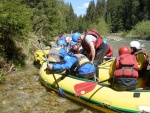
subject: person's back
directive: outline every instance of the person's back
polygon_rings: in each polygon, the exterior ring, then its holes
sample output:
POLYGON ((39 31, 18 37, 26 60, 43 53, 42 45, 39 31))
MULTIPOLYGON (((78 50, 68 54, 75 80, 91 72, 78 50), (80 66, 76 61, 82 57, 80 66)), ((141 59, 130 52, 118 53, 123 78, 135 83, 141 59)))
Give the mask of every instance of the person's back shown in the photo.
POLYGON ((71 73, 73 73, 71 74, 76 73, 77 70, 77 76, 83 78, 93 78, 95 73, 95 68, 93 64, 91 64, 88 58, 82 54, 76 54, 74 55, 77 60, 73 65, 71 68, 71 73))
POLYGON ((51 64, 52 62, 55 63, 53 62, 58 63, 62 63, 62 60, 60 59, 59 50, 62 48, 58 47, 52 47, 49 54, 48 55, 48 60, 51 64))
MULTIPOLYGON (((82 61, 86 59, 81 60, 80 58, 81 61, 80 62, 78 61, 79 59, 75 56, 72 54, 72 56, 69 56, 66 51, 66 50, 62 48, 63 49, 60 49, 59 53, 64 62, 63 64, 59 63, 52 63, 48 65, 49 67, 49 69, 54 70, 67 70, 71 73, 69 74, 76 75, 79 77, 87 78, 89 77, 85 75, 89 74, 90 78, 92 74, 93 73, 95 72, 95 69, 93 65, 89 63, 88 65, 88 62, 86 62, 82 61), (81 75, 83 76, 80 76, 81 75)), ((93 75, 94 77, 94 74, 93 75)))
POLYGON ((117 90, 131 90, 136 89, 137 83, 138 74, 137 69, 138 68, 136 59, 135 59, 134 55, 132 55, 131 56, 130 51, 126 46, 125 48, 124 46, 119 49, 119 56, 117 56, 115 60, 113 62, 110 68, 109 73, 111 77, 112 78, 110 82, 113 88, 117 90))
POLYGON ((85 55, 89 58, 90 62, 97 66, 98 65, 101 63, 102 63, 103 58, 105 55, 107 51, 108 46, 103 43, 103 40, 96 30, 89 30, 85 35, 81 35, 78 33, 74 33, 72 36, 72 40, 79 43, 80 42, 83 48, 86 52, 87 54, 85 55))
POLYGON ((74 57, 72 57, 68 55, 66 50, 63 48, 62 47, 59 51, 60 58, 63 60, 63 63, 50 63, 49 68, 53 70, 66 70, 70 69, 72 65, 76 62, 76 58, 74 57))

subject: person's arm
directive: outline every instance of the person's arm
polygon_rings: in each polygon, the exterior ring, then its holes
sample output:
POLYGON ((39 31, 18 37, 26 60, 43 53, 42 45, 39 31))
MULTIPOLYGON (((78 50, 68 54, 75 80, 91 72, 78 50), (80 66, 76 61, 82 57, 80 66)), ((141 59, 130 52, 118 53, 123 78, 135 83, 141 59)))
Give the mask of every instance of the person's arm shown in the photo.
POLYGON ((108 54, 107 52, 106 56, 109 57, 113 56, 113 50, 111 46, 108 46, 108 54))
POLYGON ((48 64, 49 69, 52 70, 63 70, 70 69, 72 65, 71 61, 70 63, 65 62, 67 63, 61 64, 48 64))
POLYGON ((62 65, 61 63, 57 64, 59 63, 55 64, 57 63, 53 64, 48 64, 49 68, 49 69, 54 70, 65 70, 70 69, 72 65, 76 62, 76 58, 69 58, 71 57, 67 58, 66 59, 62 65))
POLYGON ((93 41, 92 43, 91 41, 89 45, 91 52, 92 56, 91 58, 91 62, 92 64, 95 58, 95 49, 93 41))

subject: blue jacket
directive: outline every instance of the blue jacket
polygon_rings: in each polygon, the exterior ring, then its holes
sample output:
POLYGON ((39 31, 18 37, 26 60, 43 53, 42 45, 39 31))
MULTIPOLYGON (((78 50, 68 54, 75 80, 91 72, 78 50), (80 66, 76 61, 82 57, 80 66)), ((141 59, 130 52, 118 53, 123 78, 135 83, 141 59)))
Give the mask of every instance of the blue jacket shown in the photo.
MULTIPOLYGON (((53 63, 52 66, 53 64, 53 69, 56 70, 68 70, 72 67, 75 62, 76 64, 77 59, 74 57, 68 55, 66 56, 65 56, 63 60, 64 60, 64 63, 63 64, 59 64, 53 63)), ((91 63, 87 63, 85 64, 78 69, 77 72, 79 74, 88 74, 94 72, 95 72, 95 68, 94 65, 91 64, 91 63)))
POLYGON ((61 39, 59 40, 64 40, 65 42, 66 38, 63 36, 59 38, 61 39))

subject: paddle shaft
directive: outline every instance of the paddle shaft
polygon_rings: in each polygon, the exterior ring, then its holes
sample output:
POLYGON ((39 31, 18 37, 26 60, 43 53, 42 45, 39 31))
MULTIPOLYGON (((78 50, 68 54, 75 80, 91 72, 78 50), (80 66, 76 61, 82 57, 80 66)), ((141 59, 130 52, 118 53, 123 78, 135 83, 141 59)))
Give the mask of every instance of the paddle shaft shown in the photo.
POLYGON ((112 58, 103 63, 98 66, 100 66, 105 64, 113 60, 115 58, 112 58))
POLYGON ((110 80, 110 78, 99 82, 98 83, 98 84, 101 83, 105 82, 109 80, 110 80))
POLYGON ((40 47, 45 57, 47 64, 48 62, 47 57, 45 52, 44 51, 42 46, 40 40, 38 40, 40 45, 40 47))
POLYGON ((32 43, 33 46, 40 50, 40 48, 36 46, 36 45, 32 43))
MULTIPOLYGON (((54 73, 52 74, 57 86, 60 93, 62 97, 65 97, 65 95, 63 91, 59 86, 55 76, 54 73)), ((44 51, 40 42, 40 40, 38 40, 43 53, 46 59, 47 65, 49 63, 47 59, 47 57, 44 51)))
POLYGON ((53 77, 55 81, 58 88, 60 88, 58 83, 57 82, 56 78, 53 72, 53 77))

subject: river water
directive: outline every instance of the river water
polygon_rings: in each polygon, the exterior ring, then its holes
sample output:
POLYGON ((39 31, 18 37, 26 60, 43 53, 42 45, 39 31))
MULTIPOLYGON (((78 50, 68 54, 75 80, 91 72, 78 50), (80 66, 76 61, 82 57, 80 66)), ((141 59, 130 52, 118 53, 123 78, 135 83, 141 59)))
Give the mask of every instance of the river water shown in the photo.
MULTIPOLYGON (((0 84, 0 113, 101 113, 101 112, 91 108, 83 105, 77 102, 64 98, 60 97, 60 95, 51 90, 47 89, 43 86, 42 85, 39 80, 38 69, 37 69, 31 65, 30 65, 24 70, 19 72, 15 72, 10 74, 6 76, 6 81, 4 84, 0 84)), ((125 39, 115 36, 108 36, 107 39, 109 43, 113 48, 114 52, 114 56, 118 55, 118 51, 119 47, 124 46, 129 46, 130 41, 133 41, 130 39, 125 39)), ((150 41, 141 40, 137 40, 141 43, 142 48, 147 51, 150 56, 150 41)))

